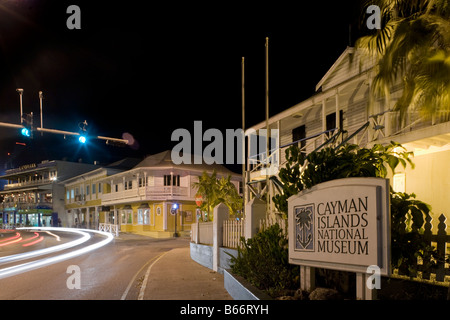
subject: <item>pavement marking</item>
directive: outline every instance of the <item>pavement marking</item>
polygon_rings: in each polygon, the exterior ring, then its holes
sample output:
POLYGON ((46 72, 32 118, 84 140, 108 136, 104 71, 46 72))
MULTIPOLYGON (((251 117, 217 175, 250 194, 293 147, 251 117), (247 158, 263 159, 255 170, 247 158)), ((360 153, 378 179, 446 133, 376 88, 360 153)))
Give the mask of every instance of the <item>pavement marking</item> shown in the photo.
POLYGON ((135 281, 137 277, 147 265, 153 261, 153 260, 158 259, 167 252, 163 252, 158 255, 154 257, 153 257, 142 266, 135 274, 129 283, 120 300, 125 300, 131 287, 135 281))
POLYGON ((155 263, 161 259, 164 255, 171 251, 171 250, 159 255, 159 256, 148 268, 143 281, 138 298, 138 300, 143 300, 146 287, 151 270, 151 269, 155 263))

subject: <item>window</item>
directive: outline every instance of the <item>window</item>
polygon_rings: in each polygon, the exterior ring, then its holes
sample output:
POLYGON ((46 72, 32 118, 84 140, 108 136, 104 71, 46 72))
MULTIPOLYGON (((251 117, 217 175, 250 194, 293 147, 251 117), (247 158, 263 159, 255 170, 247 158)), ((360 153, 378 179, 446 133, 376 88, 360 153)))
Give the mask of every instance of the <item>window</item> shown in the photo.
POLYGON ((67 190, 66 195, 66 200, 70 200, 70 192, 71 191, 67 190))
MULTIPOLYGON (((331 130, 337 128, 336 113, 333 113, 326 116, 326 130, 331 130)), ((339 128, 343 129, 343 110, 339 110, 340 118, 339 128)))
POLYGON ((164 186, 169 186, 171 185, 176 186, 180 186, 180 175, 164 175, 164 186))
MULTIPOLYGON (((292 141, 294 142, 306 138, 306 129, 305 125, 302 125, 292 130, 292 141)), ((306 155, 305 149, 303 149, 306 145, 306 140, 305 140, 298 142, 298 147, 302 149, 302 154, 306 155)))
POLYGON ((180 175, 174 175, 173 178, 173 185, 176 186, 180 186, 180 175))
POLYGON ((92 194, 96 194, 96 185, 94 184, 92 184, 92 194))
POLYGON ((118 184, 115 184, 115 192, 118 192, 118 184))
POLYGON ((140 224, 149 225, 150 223, 150 209, 138 209, 137 223, 140 224))
POLYGON ((121 224, 125 225, 126 224, 132 224, 132 210, 128 210, 129 209, 125 210, 121 210, 121 224))
POLYGON ((101 193, 102 193, 102 185, 100 182, 98 185, 98 192, 101 193))
POLYGON ((141 177, 140 176, 139 181, 138 183, 139 187, 143 187, 148 185, 147 180, 148 182, 148 178, 147 177, 143 178, 141 177))
POLYGON ((88 184, 86 187, 86 195, 89 195, 90 193, 90 187, 88 184))
POLYGON ((131 180, 129 181, 125 181, 124 184, 124 189, 127 190, 132 189, 132 182, 131 180))

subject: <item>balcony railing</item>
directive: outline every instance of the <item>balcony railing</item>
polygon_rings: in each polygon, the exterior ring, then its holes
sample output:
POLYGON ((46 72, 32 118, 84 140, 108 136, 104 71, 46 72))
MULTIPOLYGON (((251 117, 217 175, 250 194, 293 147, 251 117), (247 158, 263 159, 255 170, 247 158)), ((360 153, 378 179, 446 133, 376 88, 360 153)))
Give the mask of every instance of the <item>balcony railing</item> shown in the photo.
POLYGON ((48 209, 52 209, 54 205, 50 202, 40 202, 36 203, 20 202, 2 202, 4 203, 0 203, 0 209, 19 210, 31 210, 48 209))
POLYGON ((149 200, 170 199, 176 197, 189 197, 189 188, 185 187, 171 186, 146 186, 148 187, 143 187, 115 192, 107 193, 102 195, 102 201, 105 202, 112 201, 110 202, 130 199, 131 200, 149 200))

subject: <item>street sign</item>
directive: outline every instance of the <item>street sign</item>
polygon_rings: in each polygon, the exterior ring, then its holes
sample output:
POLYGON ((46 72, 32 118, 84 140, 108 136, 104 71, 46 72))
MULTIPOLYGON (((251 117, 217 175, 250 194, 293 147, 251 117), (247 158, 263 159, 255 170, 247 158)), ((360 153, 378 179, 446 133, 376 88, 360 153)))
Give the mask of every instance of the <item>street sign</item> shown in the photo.
POLYGON ((200 207, 202 205, 203 201, 202 195, 201 194, 197 194, 195 197, 195 201, 197 206, 200 207))

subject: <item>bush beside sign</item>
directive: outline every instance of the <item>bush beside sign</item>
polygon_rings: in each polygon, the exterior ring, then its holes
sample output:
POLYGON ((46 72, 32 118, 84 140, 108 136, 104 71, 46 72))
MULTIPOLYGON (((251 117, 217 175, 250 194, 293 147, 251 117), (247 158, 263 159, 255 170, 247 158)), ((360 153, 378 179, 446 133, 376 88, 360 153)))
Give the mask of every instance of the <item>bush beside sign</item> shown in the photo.
POLYGON ((365 273, 369 265, 375 265, 379 267, 382 275, 388 275, 390 270, 390 227, 389 180, 378 178, 347 178, 322 183, 289 198, 288 203, 289 260, 291 264, 313 267, 321 267, 331 269, 365 273))

